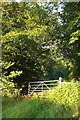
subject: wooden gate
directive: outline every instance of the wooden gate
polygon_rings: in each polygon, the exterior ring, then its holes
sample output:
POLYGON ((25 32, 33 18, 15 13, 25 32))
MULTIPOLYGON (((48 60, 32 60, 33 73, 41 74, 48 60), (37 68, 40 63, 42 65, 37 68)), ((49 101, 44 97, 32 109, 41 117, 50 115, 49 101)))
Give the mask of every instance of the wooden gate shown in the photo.
POLYGON ((44 96, 43 92, 44 94, 44 90, 51 90, 53 87, 54 86, 60 85, 61 81, 61 77, 59 77, 59 80, 53 80, 41 81, 29 82, 28 89, 28 96, 32 96, 34 93, 42 93, 42 98, 44 96))

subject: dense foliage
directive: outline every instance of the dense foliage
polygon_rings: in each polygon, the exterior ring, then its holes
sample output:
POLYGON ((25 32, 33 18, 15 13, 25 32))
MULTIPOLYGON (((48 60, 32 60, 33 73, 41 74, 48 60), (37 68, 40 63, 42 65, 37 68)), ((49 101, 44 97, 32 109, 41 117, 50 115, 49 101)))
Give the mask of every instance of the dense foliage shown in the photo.
POLYGON ((66 2, 62 4, 63 9, 62 12, 60 14, 62 25, 61 24, 60 35, 60 44, 59 48, 61 51, 65 60, 69 67, 70 71, 70 78, 74 78, 75 80, 79 80, 80 78, 80 64, 79 66, 80 62, 80 29, 79 31, 80 27, 80 9, 79 5, 80 7, 80 2, 74 2, 70 3, 72 2, 66 3, 66 2))
POLYGON ((13 78, 17 77, 15 76, 21 76, 19 75, 23 72, 21 71, 12 71, 8 74, 10 75, 6 75, 6 69, 7 69, 13 65, 15 63, 11 63, 5 62, 6 63, 2 62, 3 67, 5 68, 5 72, 3 73, 2 74, 2 84, 1 84, 3 92, 2 93, 3 97, 5 95, 6 96, 13 97, 11 96, 15 95, 16 92, 14 83, 13 82, 13 78))
MULTIPOLYGON (((47 79, 58 79, 60 76, 66 79, 71 81, 72 79, 79 80, 80 78, 80 64, 79 66, 80 60, 80 29, 79 31, 80 23, 79 24, 80 16, 80 7, 79 9, 80 2, 72 3, 63 3, 65 2, 57 3, 44 3, 44 5, 40 5, 35 2, 34 3, 22 2, 17 3, 17 2, 6 2, 2 3, 2 40, 2 51, 3 53, 2 58, 3 58, 2 63, 3 74, 2 75, 2 81, 5 81, 6 85, 11 84, 19 89, 20 88, 22 88, 23 94, 26 90, 27 93, 28 83, 30 81, 32 81, 42 79, 42 80, 47 79), (6 67, 4 66, 7 65, 6 67)), ((4 83, 3 86, 5 86, 4 83)))
POLYGON ((15 73, 16 69, 18 71, 22 71, 22 74, 19 76, 15 76, 17 77, 13 78, 14 83, 17 83, 17 86, 21 87, 23 86, 25 87, 29 81, 38 79, 38 78, 42 72, 43 74, 46 69, 46 67, 45 65, 47 61, 46 60, 48 57, 48 52, 46 52, 45 51, 42 47, 42 42, 44 42, 45 38, 46 31, 47 27, 45 24, 46 20, 45 16, 48 14, 36 4, 24 6, 26 5, 23 3, 13 3, 7 4, 9 3, 3 3, 2 9, 3 7, 2 22, 2 41, 3 47, 2 45, 3 59, 3 63, 7 62, 9 64, 10 62, 15 64, 12 65, 12 66, 5 69, 3 64, 3 74, 6 70, 6 74, 5 75, 9 76, 10 72, 14 71, 15 73), (40 14, 38 14, 38 13, 38 8, 40 12, 40 14), (34 14, 35 12, 35 16, 34 14), (44 51, 45 53, 44 55, 44 51))
POLYGON ((72 82, 72 84, 67 84, 67 83, 62 85, 61 88, 59 86, 54 88, 53 89, 53 93, 54 94, 50 95, 51 90, 48 94, 49 96, 49 100, 56 104, 60 104, 63 108, 63 109, 67 109, 67 107, 71 107, 70 108, 73 112, 73 117, 76 116, 74 117, 78 116, 78 111, 79 113, 78 109, 79 105, 79 96, 78 89, 79 91, 78 87, 79 89, 79 84, 77 81, 76 83, 72 82))

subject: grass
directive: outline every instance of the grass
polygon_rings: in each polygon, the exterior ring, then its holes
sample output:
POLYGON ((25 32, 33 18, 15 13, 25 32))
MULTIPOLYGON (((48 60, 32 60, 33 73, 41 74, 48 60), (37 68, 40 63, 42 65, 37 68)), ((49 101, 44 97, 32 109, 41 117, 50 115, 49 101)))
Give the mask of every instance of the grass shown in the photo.
POLYGON ((7 99, 5 103, 5 105, 3 105, 3 118, 56 118, 65 117, 65 115, 70 118, 72 115, 71 110, 67 109, 69 110, 67 111, 68 110, 63 108, 62 110, 62 106, 58 105, 56 105, 46 100, 31 99, 26 101, 27 100, 13 100, 7 99), (65 109, 65 114, 64 112, 65 109), (14 103, 16 104, 13 104, 14 103))
POLYGON ((2 114, 3 118, 74 118, 78 117, 78 91, 77 87, 78 88, 77 84, 75 84, 71 86, 70 85, 66 85, 65 87, 64 84, 60 90, 58 87, 57 87, 53 89, 53 95, 50 95, 50 91, 46 94, 48 94, 48 99, 39 99, 34 96, 33 98, 27 99, 18 100, 11 98, 3 98, 3 102, 2 106, 3 104, 2 114))

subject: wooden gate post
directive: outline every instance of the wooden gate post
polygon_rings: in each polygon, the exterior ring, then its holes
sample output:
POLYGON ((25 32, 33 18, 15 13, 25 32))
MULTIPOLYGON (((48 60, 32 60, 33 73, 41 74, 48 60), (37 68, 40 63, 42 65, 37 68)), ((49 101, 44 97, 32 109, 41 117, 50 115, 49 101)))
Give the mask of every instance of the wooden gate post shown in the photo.
POLYGON ((42 83, 42 99, 43 97, 43 90, 44 82, 40 82, 42 83))
POLYGON ((59 79, 59 85, 61 89, 61 82, 62 78, 60 76, 59 79))
POLYGON ((28 97, 29 95, 30 87, 30 83, 28 83, 28 97))

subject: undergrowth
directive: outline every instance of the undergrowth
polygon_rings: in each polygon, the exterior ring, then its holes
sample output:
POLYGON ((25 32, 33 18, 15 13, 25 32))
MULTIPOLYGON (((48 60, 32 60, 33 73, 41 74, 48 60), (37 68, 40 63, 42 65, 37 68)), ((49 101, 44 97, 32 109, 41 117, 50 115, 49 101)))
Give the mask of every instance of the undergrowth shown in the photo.
POLYGON ((3 107, 2 112, 3 118, 74 118, 78 117, 79 113, 79 111, 78 106, 80 109, 79 102, 79 87, 78 82, 75 82, 77 83, 62 85, 61 89, 59 86, 52 89, 54 90, 50 91, 49 89, 49 91, 45 91, 44 94, 46 94, 48 98, 46 99, 41 98, 43 99, 41 99, 37 97, 37 99, 35 96, 29 99, 15 100, 17 99, 9 98, 4 98, 3 101, 3 105, 2 103, 3 107), (52 92, 52 95, 51 93, 52 92))

